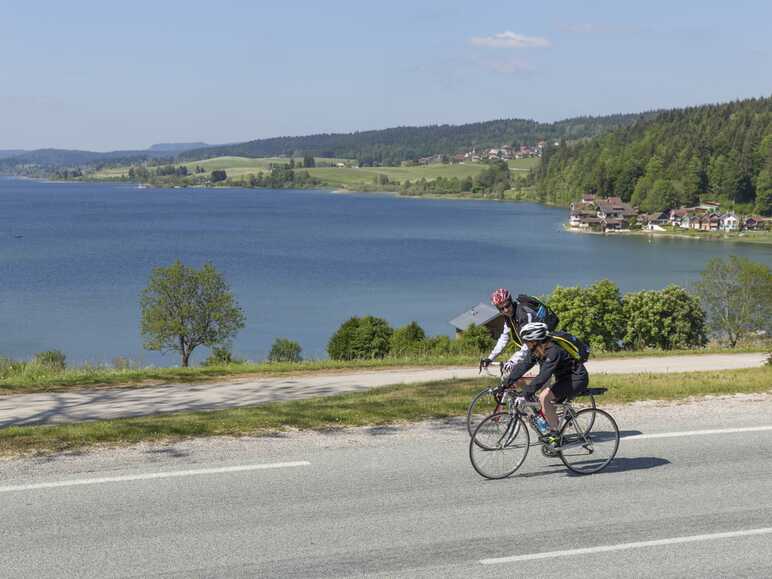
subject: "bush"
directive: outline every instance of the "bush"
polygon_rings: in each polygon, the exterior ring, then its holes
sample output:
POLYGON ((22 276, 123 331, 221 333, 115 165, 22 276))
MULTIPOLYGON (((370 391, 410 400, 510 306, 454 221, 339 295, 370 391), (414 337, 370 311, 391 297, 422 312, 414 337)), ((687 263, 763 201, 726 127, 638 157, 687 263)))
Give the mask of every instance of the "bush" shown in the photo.
POLYGON ((302 349, 299 343, 285 338, 277 338, 274 342, 268 357, 268 362, 299 362, 303 360, 301 355, 302 349))
POLYGON ((389 352, 391 356, 399 357, 411 354, 415 354, 422 350, 425 343, 426 333, 414 320, 408 324, 395 330, 390 340, 390 347, 389 352))
POLYGON ((234 358, 229 348, 225 347, 214 347, 211 351, 209 356, 202 362, 202 366, 225 366, 231 364, 240 363, 241 361, 234 358))
POLYGON ((495 341, 486 327, 470 324, 460 337, 460 342, 465 352, 476 355, 490 352, 495 344, 495 341))
POLYGON ((372 359, 385 357, 389 351, 389 345, 393 330, 384 319, 370 316, 360 318, 354 317, 344 322, 335 334, 330 338, 327 348, 328 355, 335 360, 372 359))
POLYGON ((619 349, 619 342, 625 334, 625 320, 622 301, 618 287, 608 280, 601 280, 587 288, 575 287, 556 287, 546 302, 560 318, 560 328, 589 343, 593 349, 611 351, 619 349))
POLYGON ((24 362, 14 360, 6 357, 0 356, 0 378, 4 378, 22 371, 26 363, 24 362))
POLYGON ((648 291, 626 294, 623 301, 623 312, 627 321, 624 339, 627 347, 636 349, 651 348, 669 349, 702 346, 706 343, 705 326, 705 316, 697 298, 690 295, 682 288, 672 285, 660 291, 648 291))
POLYGON ((50 370, 60 371, 66 369, 66 358, 65 354, 58 350, 40 352, 34 355, 34 363, 40 366, 50 370))
POLYGON ((126 357, 120 356, 116 356, 118 357, 113 358, 112 363, 113 368, 117 370, 128 370, 132 368, 132 363, 130 359, 126 357))

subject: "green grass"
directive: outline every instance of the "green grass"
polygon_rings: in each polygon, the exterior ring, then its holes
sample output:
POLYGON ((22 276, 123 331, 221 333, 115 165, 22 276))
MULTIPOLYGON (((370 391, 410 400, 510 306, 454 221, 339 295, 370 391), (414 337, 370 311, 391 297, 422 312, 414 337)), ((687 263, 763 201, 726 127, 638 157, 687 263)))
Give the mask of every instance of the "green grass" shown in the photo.
POLYGON ((537 166, 542 161, 538 158, 534 157, 533 158, 515 159, 507 161, 509 166, 512 171, 519 171, 526 172, 537 166))
MULTIPOLYGON (((464 416, 471 396, 493 380, 456 380, 413 385, 400 385, 353 393, 295 401, 277 402, 259 406, 208 412, 186 412, 137 418, 60 425, 11 427, 0 430, 0 455, 70 451, 102 445, 121 445, 149 441, 167 441, 190 437, 260 435, 291 429, 327 430, 344 427, 371 426, 464 416)), ((707 395, 772 392, 772 366, 761 368, 716 372, 644 375, 601 375, 592 377, 592 386, 610 389, 598 402, 603 406, 642 400, 673 400, 707 395)))
POLYGON ((456 164, 452 165, 436 164, 410 167, 381 167, 345 168, 314 168, 308 170, 311 175, 330 185, 351 188, 355 188, 360 185, 374 186, 375 179, 379 174, 387 176, 390 181, 400 183, 407 180, 413 181, 423 178, 427 180, 432 180, 441 177, 449 178, 456 177, 460 179, 476 176, 485 169, 485 165, 479 164, 456 164))

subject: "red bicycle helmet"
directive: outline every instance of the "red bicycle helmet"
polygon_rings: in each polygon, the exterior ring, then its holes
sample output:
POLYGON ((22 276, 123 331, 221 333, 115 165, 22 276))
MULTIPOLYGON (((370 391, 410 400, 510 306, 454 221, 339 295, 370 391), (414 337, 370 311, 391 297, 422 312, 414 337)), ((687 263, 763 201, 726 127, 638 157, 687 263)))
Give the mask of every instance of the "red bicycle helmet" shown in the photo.
POLYGON ((499 288, 491 294, 491 303, 497 307, 503 306, 511 301, 511 296, 508 290, 503 288, 499 288))

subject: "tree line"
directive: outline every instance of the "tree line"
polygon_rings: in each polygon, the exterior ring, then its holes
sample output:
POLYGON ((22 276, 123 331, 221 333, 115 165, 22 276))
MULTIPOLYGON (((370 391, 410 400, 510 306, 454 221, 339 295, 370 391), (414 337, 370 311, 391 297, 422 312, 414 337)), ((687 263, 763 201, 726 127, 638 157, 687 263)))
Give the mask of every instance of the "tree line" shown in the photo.
POLYGON ((572 144, 562 141, 558 147, 548 147, 544 152, 541 164, 529 174, 527 183, 542 201, 567 204, 585 194, 620 197, 647 212, 661 211, 679 206, 694 206, 703 196, 767 215, 772 214, 772 97, 666 111, 586 141, 572 144))
MULTIPOLYGON (((705 346, 709 333, 733 347, 743 339, 757 334, 768 337, 772 331, 772 272, 765 264, 734 256, 724 260, 715 257, 708 263, 692 293, 674 284, 661 290, 648 290, 622 295, 618 287, 609 280, 602 280, 588 287, 557 287, 544 300, 560 318, 560 327, 589 343, 594 350, 686 349, 705 346)), ((141 327, 146 349, 179 352, 183 367, 188 365, 191 352, 199 345, 224 348, 244 325, 245 317, 221 274, 207 263, 200 271, 177 262, 170 267, 155 269, 141 299, 141 327)), ((387 356, 485 354, 493 347, 494 339, 485 327, 470 325, 457 341, 444 336, 429 337, 415 321, 394 330, 385 319, 369 315, 362 317, 352 317, 341 325, 328 342, 327 351, 331 359, 342 360, 383 358, 387 356)), ((276 342, 268 359, 293 361, 300 358, 301 345, 283 338, 276 342)), ((220 358, 230 360, 224 353, 220 358)))
POLYGON ((342 134, 320 134, 305 136, 262 139, 231 145, 211 147, 180 154, 180 159, 193 160, 223 156, 267 157, 276 156, 307 156, 357 159, 359 166, 398 165, 402 162, 439 154, 451 155, 465 149, 498 147, 507 144, 517 147, 523 144, 532 145, 541 140, 573 140, 593 137, 611 129, 631 124, 639 119, 654 116, 655 111, 641 114, 620 114, 595 117, 589 116, 573 118, 551 123, 544 123, 523 119, 504 119, 460 125, 438 125, 419 127, 402 127, 342 134))
MULTIPOLYGON (((657 349, 662 350, 699 348, 705 346, 709 335, 733 348, 747 338, 761 337, 769 339, 772 328, 772 271, 764 264, 735 256, 725 259, 714 258, 707 265, 692 293, 674 284, 660 290, 648 290, 623 294, 610 280, 602 280, 587 287, 556 287, 544 300, 560 318, 560 328, 582 339, 597 351, 657 349)), ((223 275, 209 262, 198 269, 187 266, 178 260, 170 266, 155 268, 140 298, 140 327, 144 347, 149 350, 179 353, 181 367, 189 366, 192 352, 202 346, 211 349, 205 365, 224 365, 238 362, 231 353, 230 344, 237 333, 245 326, 246 318, 223 275)), ((327 353, 332 360, 342 360, 488 354, 496 340, 485 327, 470 325, 457 340, 444 335, 430 336, 414 321, 395 329, 383 318, 367 315, 353 317, 343 323, 327 342, 327 353)), ((302 360, 300 343, 285 338, 276 338, 267 359, 273 362, 297 362, 302 360)), ((30 364, 56 370, 65 369, 65 355, 57 350, 38 353, 30 364)), ((0 357, 0 377, 27 363, 0 357)))

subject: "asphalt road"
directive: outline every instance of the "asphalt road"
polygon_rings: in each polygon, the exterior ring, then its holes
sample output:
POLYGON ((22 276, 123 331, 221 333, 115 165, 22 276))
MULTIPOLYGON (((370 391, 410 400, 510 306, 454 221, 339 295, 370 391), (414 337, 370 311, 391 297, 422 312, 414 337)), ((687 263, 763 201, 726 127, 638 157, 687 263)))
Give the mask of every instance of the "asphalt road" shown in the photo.
MULTIPOLYGON (((0 427, 29 424, 46 424, 98 420, 191 410, 209 410, 254 405, 272 401, 293 399, 363 390, 393 384, 422 382, 458 378, 475 378, 479 376, 477 368, 461 367, 444 368, 416 368, 377 370, 352 372, 323 372, 315 375, 285 376, 261 378, 242 378, 203 384, 171 384, 162 386, 141 388, 86 389, 77 391, 0 396, 0 427)), ((588 367, 589 374, 608 373, 663 373, 684 371, 733 369, 761 366, 766 362, 766 353, 696 355, 686 356, 630 358, 590 361, 588 367)))
POLYGON ((55 457, 6 461, 0 467, 0 574, 4 577, 425 577, 772 577, 772 396, 760 395, 719 398, 691 404, 644 404, 611 408, 624 434, 618 458, 606 472, 585 477, 569 475, 561 463, 532 451, 519 475, 500 481, 485 481, 472 470, 467 457, 468 439, 462 422, 432 422, 401 428, 354 429, 335 433, 294 433, 263 439, 215 439, 55 457))

